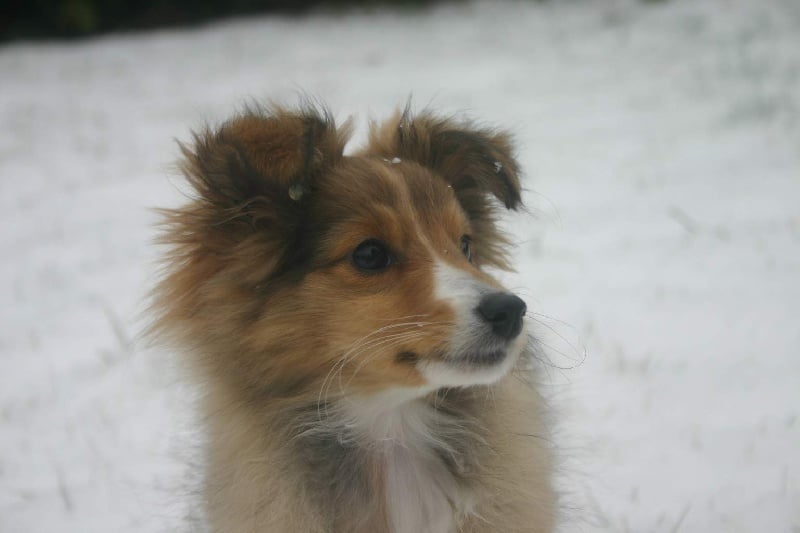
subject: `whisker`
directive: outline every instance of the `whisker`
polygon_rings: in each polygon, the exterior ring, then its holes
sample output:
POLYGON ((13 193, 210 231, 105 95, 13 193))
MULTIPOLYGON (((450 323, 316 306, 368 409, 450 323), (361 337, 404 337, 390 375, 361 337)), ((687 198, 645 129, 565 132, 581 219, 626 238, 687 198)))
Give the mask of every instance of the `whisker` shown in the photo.
MULTIPOLYGON (((387 335, 376 339, 363 340, 359 345, 351 347, 344 355, 337 360, 328 373, 323 381, 318 398, 317 407, 319 420, 322 421, 321 405, 327 402, 327 397, 332 383, 338 373, 341 378, 341 373, 346 365, 360 354, 367 350, 393 341, 398 344, 403 341, 416 335, 422 335, 417 331, 410 331, 387 335)), ((340 379, 340 390, 344 389, 340 379)), ((363 361, 358 368, 364 364, 363 361)))
POLYGON ((425 314, 420 314, 408 315, 400 317, 396 317, 383 319, 375 319, 377 320, 384 321, 401 320, 405 320, 418 317, 425 317, 430 316, 430 313, 423 313, 425 314))
POLYGON ((349 363, 357 358, 365 351, 380 347, 391 347, 416 338, 421 338, 425 335, 431 333, 431 328, 442 327, 450 327, 454 325, 453 321, 427 321, 421 320, 413 321, 408 319, 426 317, 430 314, 417 314, 394 318, 386 320, 403 320, 403 322, 398 322, 375 329, 353 342, 340 357, 336 359, 323 380, 319 390, 317 401, 317 420, 322 423, 328 416, 327 408, 333 382, 338 380, 339 386, 339 393, 344 393, 346 388, 353 380, 363 367, 380 354, 376 353, 359 362, 346 382, 342 383, 342 373, 349 363), (405 332, 400 328, 408 328, 405 332))
MULTIPOLYGON (((546 328, 558 337, 573 350, 576 354, 580 353, 582 361, 586 359, 587 355, 587 349, 585 345, 583 346, 583 350, 579 350, 576 346, 563 335, 553 327, 546 323, 533 317, 530 317, 533 321, 542 326, 546 328)), ((562 352, 558 352, 566 358, 572 360, 572 359, 562 352)))
MULTIPOLYGON (((587 360, 588 356, 588 352, 585 350, 581 359, 575 362, 575 364, 571 366, 561 366, 554 363, 547 356, 547 361, 548 365, 556 369, 563 370, 573 370, 583 365, 583 363, 587 360)), ((549 350, 560 355, 569 360, 573 360, 563 352, 548 344, 540 340, 535 341, 549 350)))
MULTIPOLYGON (((395 338, 387 339, 383 342, 378 343, 371 346, 368 348, 374 348, 379 346, 390 347, 399 345, 403 342, 412 339, 422 337, 418 332, 410 332, 403 335, 399 335, 395 338)), ((362 367, 380 354, 375 353, 358 364, 345 385, 347 387, 362 367)), ((341 378, 341 371, 340 376, 341 378)))

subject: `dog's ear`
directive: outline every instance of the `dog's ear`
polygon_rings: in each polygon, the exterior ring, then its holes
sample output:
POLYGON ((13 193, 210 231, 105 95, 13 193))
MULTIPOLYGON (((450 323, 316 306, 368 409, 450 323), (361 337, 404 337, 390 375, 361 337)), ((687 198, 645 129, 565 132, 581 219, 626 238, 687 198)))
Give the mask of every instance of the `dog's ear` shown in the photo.
POLYGON ((476 253, 482 260, 507 269, 508 263, 504 255, 504 247, 509 243, 496 226, 498 200, 506 209, 516 209, 522 204, 518 164, 514 157, 512 143, 508 134, 490 129, 478 127, 470 123, 423 112, 414 117, 407 109, 381 125, 372 124, 367 152, 386 158, 396 157, 417 162, 444 179, 453 189, 457 198, 470 220, 474 232, 473 241, 476 253))
MULTIPOLYGON (((302 236, 306 200, 313 189, 316 178, 340 161, 349 130, 347 126, 337 129, 330 113, 307 106, 295 111, 279 108, 250 108, 216 129, 209 128, 195 135, 192 145, 180 145, 184 156, 180 167, 194 191, 194 201, 178 209, 163 210, 165 230, 160 241, 172 246, 174 260, 212 263, 211 256, 217 259, 206 269, 219 271, 241 265, 259 265, 249 273, 250 279, 262 280, 282 270, 290 269, 301 260, 306 240, 302 236), (232 261, 236 257, 247 257, 246 261, 232 261)), ((229 276, 244 280, 244 273, 229 276)))
POLYGON ((193 146, 180 145, 184 156, 181 169, 206 206, 216 209, 217 223, 222 224, 238 221, 256 225, 261 225, 280 220, 286 222, 302 203, 303 197, 313 185, 315 177, 340 161, 348 133, 348 127, 338 131, 329 112, 308 106, 297 111, 292 111, 280 108, 251 108, 215 130, 209 129, 194 135, 193 146))

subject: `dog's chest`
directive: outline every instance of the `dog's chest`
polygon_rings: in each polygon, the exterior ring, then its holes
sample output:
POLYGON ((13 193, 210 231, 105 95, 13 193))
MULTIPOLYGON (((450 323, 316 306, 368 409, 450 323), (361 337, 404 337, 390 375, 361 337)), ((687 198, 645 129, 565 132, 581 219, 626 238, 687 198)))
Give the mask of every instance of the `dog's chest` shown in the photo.
POLYGON ((449 423, 443 419, 442 415, 421 402, 415 402, 384 411, 377 417, 364 416, 360 418, 362 436, 370 450, 379 473, 377 478, 382 485, 386 515, 392 533, 450 533, 455 531, 456 515, 470 511, 468 492, 461 484, 444 458, 455 453, 448 444, 447 435, 449 423))
POLYGON ((397 445, 389 445, 380 452, 382 462, 387 518, 394 533, 449 533, 455 529, 454 506, 460 498, 460 492, 456 481, 439 457, 426 457, 418 450, 410 449, 397 445))

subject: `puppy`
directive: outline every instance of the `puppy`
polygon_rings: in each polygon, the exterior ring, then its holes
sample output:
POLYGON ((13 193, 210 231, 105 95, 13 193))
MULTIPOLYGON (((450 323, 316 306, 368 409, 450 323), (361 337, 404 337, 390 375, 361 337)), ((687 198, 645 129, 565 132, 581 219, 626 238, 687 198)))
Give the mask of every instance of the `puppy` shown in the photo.
POLYGON ((504 238, 495 224, 499 209, 520 205, 518 169, 508 135, 426 112, 415 116, 407 109, 381 125, 372 124, 367 146, 352 155, 343 155, 350 127, 337 128, 329 112, 304 105, 296 110, 276 107, 249 109, 219 127, 195 135, 193 145, 183 147, 183 172, 196 195, 185 207, 163 211, 166 272, 155 292, 155 334, 184 353, 205 397, 202 406, 208 437, 203 507, 209 527, 214 532, 351 533, 550 532, 553 528, 556 506, 541 406, 529 376, 532 357, 524 324, 525 302, 502 287, 484 268, 508 269, 504 238))

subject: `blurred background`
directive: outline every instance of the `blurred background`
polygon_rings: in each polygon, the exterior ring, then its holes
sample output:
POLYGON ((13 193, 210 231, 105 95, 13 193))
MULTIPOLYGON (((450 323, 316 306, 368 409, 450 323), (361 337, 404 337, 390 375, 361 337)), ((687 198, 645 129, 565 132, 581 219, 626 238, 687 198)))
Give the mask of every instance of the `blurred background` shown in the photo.
POLYGON ((40 0, 25 2, 12 0, 10 5, 0 17, 3 39, 66 37, 84 37, 101 33, 193 25, 225 17, 278 13, 300 15, 316 10, 338 11, 342 12, 360 8, 382 8, 386 7, 415 8, 432 5, 436 0, 229 0, 224 2, 217 0, 144 0, 136 2, 127 2, 119 0, 40 0))
POLYGON ((555 413, 552 430, 564 500, 562 531, 665 532, 800 532, 800 32, 800 3, 795 0, 564 0, 501 2, 272 2, 265 0, 130 2, 74 0, 11 3, 0 16, 0 504, 0 532, 149 532, 187 530, 197 426, 190 406, 193 392, 177 377, 172 356, 139 340, 148 292, 158 271, 153 206, 176 206, 184 201, 176 142, 207 123, 216 124, 252 99, 294 103, 304 93, 326 101, 340 122, 352 115, 358 128, 351 149, 363 140, 368 119, 385 117, 412 97, 413 106, 470 116, 514 132, 525 179, 527 211, 508 218, 518 272, 502 278, 527 299, 533 324, 548 350, 537 381, 555 413))

